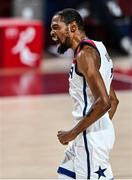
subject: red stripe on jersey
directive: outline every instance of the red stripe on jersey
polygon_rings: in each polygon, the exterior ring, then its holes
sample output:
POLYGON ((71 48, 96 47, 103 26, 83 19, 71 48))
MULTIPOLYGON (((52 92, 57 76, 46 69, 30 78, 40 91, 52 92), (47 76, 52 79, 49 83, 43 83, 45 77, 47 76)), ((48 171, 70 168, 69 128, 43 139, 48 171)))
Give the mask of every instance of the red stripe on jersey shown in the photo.
MULTIPOLYGON (((86 43, 90 44, 96 48, 96 47, 95 43, 91 40, 89 39, 85 39, 87 40, 82 40, 80 43, 80 44, 84 42, 88 42, 86 43)), ((76 57, 77 55, 80 51, 80 47, 79 46, 76 53, 76 57)), ((76 64, 76 59, 75 56, 72 63, 75 64, 76 64)))
POLYGON ((89 38, 88 40, 84 40, 84 42, 87 42, 95 47, 96 47, 95 43, 91 40, 89 38))
POLYGON ((76 59, 74 58, 72 63, 75 64, 76 64, 76 59))

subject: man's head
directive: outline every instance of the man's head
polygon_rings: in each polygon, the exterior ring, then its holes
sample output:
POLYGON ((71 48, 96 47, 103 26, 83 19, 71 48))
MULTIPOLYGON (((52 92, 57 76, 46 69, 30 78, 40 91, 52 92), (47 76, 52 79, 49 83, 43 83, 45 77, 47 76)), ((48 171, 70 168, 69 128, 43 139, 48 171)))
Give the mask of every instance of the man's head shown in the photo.
POLYGON ((58 52, 62 54, 63 53, 68 49, 71 48, 71 44, 73 39, 75 36, 76 31, 84 31, 84 26, 83 21, 80 15, 76 10, 68 8, 58 12, 53 16, 51 24, 51 34, 52 38, 58 45, 58 52))

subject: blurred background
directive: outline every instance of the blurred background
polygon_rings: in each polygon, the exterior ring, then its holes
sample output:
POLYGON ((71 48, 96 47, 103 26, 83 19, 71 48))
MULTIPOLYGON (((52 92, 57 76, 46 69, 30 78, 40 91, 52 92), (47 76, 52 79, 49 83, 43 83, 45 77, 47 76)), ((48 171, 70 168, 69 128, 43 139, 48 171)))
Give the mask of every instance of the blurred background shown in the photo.
POLYGON ((71 102, 68 93, 68 76, 73 56, 73 52, 69 50, 63 55, 58 55, 56 47, 50 36, 50 25, 52 17, 56 12, 65 8, 74 8, 80 13, 84 20, 86 33, 89 38, 103 42, 106 46, 114 64, 114 73, 113 86, 117 93, 118 98, 120 102, 119 107, 113 122, 115 126, 117 141, 111 155, 111 161, 113 168, 115 178, 120 179, 127 178, 132 179, 132 145, 131 141, 132 135, 132 103, 132 12, 132 0, 68 0, 64 1, 60 0, 0 0, 0 160, 0 179, 40 179, 57 178, 56 170, 63 157, 64 148, 58 142, 56 136, 58 130, 71 128, 72 124, 71 110, 72 112, 71 102))

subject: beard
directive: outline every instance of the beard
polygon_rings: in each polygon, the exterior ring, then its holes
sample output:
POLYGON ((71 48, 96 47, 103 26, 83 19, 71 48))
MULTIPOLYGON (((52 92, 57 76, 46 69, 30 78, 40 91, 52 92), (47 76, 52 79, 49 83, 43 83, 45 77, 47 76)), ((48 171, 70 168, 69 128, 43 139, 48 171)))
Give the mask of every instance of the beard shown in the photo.
POLYGON ((64 54, 70 47, 68 38, 66 38, 65 43, 61 43, 58 48, 57 52, 60 54, 64 54))

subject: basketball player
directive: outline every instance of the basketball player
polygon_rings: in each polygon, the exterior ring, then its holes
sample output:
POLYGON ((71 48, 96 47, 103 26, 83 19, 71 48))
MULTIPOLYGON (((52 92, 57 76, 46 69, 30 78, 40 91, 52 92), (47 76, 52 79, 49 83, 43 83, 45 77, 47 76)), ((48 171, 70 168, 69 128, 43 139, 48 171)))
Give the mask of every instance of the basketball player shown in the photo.
POLYGON ((114 91, 111 86, 113 66, 112 61, 109 56, 105 47, 102 42, 93 41, 86 37, 86 36, 82 19, 76 10, 72 9, 65 9, 58 12, 53 16, 51 24, 51 34, 52 38, 57 44, 58 49, 58 53, 64 53, 67 49, 71 48, 74 52, 74 57, 70 73, 69 80, 69 92, 73 100, 73 109, 72 113, 74 121, 74 127, 67 131, 59 131, 57 136, 61 144, 65 145, 68 144, 68 147, 65 153, 65 157, 62 163, 58 169, 59 179, 83 179, 98 180, 96 179, 105 180, 112 180, 113 176, 111 168, 109 161, 109 153, 113 146, 115 137, 114 132, 113 125, 111 119, 112 119, 117 107, 118 101, 114 91))

